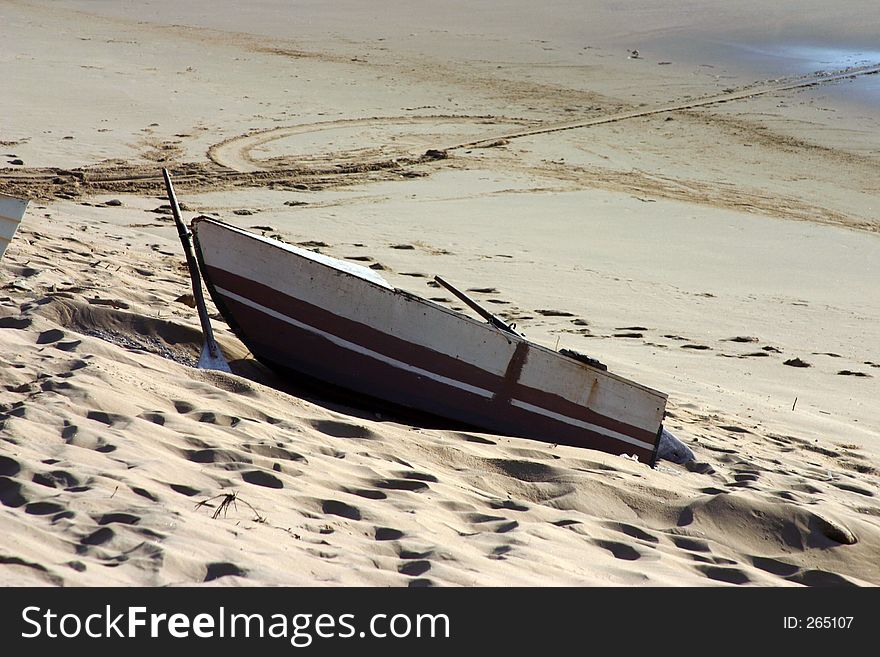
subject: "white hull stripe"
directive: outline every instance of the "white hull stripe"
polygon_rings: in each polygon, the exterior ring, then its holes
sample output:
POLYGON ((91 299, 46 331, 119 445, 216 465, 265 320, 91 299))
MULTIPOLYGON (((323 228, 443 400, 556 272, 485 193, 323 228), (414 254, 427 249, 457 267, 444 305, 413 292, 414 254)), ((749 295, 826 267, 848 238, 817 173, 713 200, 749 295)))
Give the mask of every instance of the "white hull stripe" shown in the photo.
POLYGON ((450 386, 459 388, 485 398, 492 398, 494 393, 490 391, 416 367, 374 351, 357 344, 321 330, 264 306, 252 300, 237 294, 215 286, 215 290, 222 295, 292 325, 318 335, 337 345, 346 349, 369 357, 392 366, 439 382, 450 386))
MULTIPOLYGON (((494 396, 494 392, 434 373, 408 364, 321 330, 264 306, 252 300, 215 285, 215 290, 222 296, 252 308, 272 317, 317 335, 341 347, 395 367, 430 379, 446 385, 472 393, 484 398, 490 399, 494 396)), ((645 442, 611 430, 548 410, 513 398, 510 404, 524 410, 545 416, 560 422, 579 427, 648 450, 653 450, 654 446, 645 442)))
POLYGON ((511 399, 511 405, 521 408, 525 410, 551 418, 561 422, 580 427, 606 436, 650 451, 654 449, 654 446, 645 442, 618 432, 567 416, 549 410, 532 404, 515 399, 511 399))

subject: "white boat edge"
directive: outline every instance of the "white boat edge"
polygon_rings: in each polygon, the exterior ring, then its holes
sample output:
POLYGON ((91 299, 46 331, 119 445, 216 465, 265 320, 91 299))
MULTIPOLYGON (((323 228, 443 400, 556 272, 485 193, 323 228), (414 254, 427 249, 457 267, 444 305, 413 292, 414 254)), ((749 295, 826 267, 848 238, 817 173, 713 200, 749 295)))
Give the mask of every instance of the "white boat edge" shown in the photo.
POLYGON ((0 193, 0 258, 1 260, 7 247, 13 238, 20 223, 25 213, 29 201, 0 193))

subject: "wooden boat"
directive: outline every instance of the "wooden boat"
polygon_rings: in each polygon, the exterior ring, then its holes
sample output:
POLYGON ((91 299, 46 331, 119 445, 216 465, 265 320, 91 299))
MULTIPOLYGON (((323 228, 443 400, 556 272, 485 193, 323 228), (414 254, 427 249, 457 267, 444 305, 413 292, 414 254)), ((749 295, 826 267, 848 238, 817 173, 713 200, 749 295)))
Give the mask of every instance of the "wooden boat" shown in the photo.
POLYGON ((531 342, 518 334, 478 320, 391 286, 374 270, 257 235, 205 216, 191 222, 197 259, 212 299, 232 329, 259 360, 281 372, 298 374, 400 406, 461 422, 478 430, 637 456, 640 461, 655 464, 667 396, 590 364, 531 342))
POLYGON ((27 207, 28 201, 1 194, 0 195, 0 257, 1 259, 8 245, 12 239, 27 207))

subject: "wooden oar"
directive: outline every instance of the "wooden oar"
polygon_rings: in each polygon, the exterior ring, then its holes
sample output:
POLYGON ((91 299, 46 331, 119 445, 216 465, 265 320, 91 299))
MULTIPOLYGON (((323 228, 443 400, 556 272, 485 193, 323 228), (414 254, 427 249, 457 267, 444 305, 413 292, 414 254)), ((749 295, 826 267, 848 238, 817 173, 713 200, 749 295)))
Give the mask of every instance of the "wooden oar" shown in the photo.
POLYGON ((497 328, 516 335, 521 335, 515 331, 514 325, 507 323, 503 320, 481 306, 466 294, 459 290, 439 276, 435 276, 434 280, 452 293, 491 324, 497 328))
POLYGON ((191 280, 193 296, 197 309, 203 334, 204 341, 198 363, 198 368, 232 372, 219 346, 214 337, 203 294, 200 274, 197 261, 193 251, 192 240, 192 234, 182 220, 178 203, 174 191, 169 172, 164 167, 162 171, 172 213, 184 251, 191 280))

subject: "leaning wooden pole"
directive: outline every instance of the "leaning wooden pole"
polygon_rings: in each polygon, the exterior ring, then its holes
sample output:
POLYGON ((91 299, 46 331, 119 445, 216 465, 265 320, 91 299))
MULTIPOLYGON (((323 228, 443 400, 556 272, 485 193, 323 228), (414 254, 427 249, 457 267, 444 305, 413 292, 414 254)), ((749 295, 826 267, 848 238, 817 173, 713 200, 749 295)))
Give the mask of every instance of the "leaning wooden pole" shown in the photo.
POLYGON ((231 371, 214 336, 205 302, 197 260, 193 251, 192 234, 182 220, 179 207, 168 170, 163 167, 162 171, 171 210, 184 251, 191 280, 194 301, 197 309, 203 334, 204 341, 198 364, 199 368, 220 370, 227 372, 231 371))
POLYGON ((473 299, 438 275, 434 275, 434 280, 448 290, 485 319, 492 325, 504 331, 517 335, 519 335, 515 329, 515 325, 509 324, 500 318, 481 306, 473 299))

